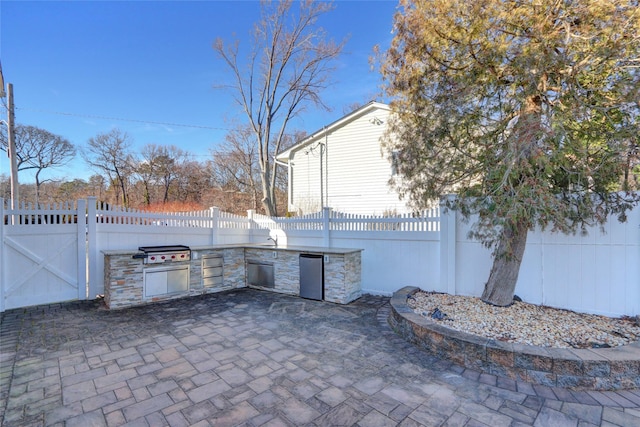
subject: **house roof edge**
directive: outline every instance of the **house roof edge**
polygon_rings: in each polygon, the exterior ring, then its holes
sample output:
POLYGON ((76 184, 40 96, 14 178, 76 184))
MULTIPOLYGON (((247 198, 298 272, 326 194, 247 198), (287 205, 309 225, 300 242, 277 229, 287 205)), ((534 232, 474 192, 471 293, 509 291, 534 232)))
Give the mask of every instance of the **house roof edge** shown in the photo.
POLYGON ((341 127, 358 117, 370 111, 370 110, 379 109, 390 111, 391 107, 387 104, 375 101, 371 101, 336 120, 328 125, 324 126, 298 142, 286 150, 276 156, 277 161, 288 162, 291 153, 300 149, 311 143, 317 139, 324 137, 327 134, 332 132, 336 129, 341 127))

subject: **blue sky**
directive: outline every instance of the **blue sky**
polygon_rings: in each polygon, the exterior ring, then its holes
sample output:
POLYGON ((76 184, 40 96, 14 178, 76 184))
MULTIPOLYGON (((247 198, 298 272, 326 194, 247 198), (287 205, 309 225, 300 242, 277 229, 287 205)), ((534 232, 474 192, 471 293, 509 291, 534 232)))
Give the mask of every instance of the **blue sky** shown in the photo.
MULTIPOLYGON (((0 5, 0 56, 5 83, 13 83, 17 123, 37 126, 64 137, 79 148, 85 146, 88 139, 117 127, 131 135, 135 151, 149 143, 177 146, 193 154, 195 159, 203 161, 210 157, 208 151, 225 138, 231 120, 245 120, 229 93, 213 87, 229 80, 230 75, 210 46, 218 36, 230 42, 234 35, 240 39, 241 46, 249 46, 251 26, 259 19, 260 4, 256 1, 21 1, 1 0, 0 5), (176 126, 177 123, 202 127, 176 126)), ((397 5, 396 1, 338 1, 335 9, 322 17, 320 24, 335 41, 349 37, 344 52, 336 64, 335 84, 323 93, 323 99, 332 108, 331 112, 308 110, 293 126, 311 132, 341 117, 346 106, 367 101, 378 92, 380 81, 378 73, 370 70, 369 60, 374 45, 388 46, 391 40, 392 17, 397 5)), ((47 176, 61 179, 88 178, 93 172, 79 158, 65 168, 50 171, 47 176)), ((9 175, 8 159, 3 153, 0 157, 0 174, 9 175)), ((32 182, 34 178, 21 171, 20 182, 32 182)), ((7 120, 4 106, 0 112, 2 120, 7 120)))

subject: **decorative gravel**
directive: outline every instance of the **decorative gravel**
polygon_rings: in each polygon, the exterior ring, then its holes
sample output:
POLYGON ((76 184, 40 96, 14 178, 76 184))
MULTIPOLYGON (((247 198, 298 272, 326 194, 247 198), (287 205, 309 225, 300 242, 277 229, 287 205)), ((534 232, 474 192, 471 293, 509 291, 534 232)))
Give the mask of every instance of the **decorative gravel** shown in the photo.
POLYGON ((567 348, 597 348, 621 346, 640 339, 640 326, 637 318, 626 317, 620 318, 613 318, 597 315, 577 313, 572 311, 541 306, 518 301, 507 307, 496 307, 483 302, 478 298, 420 291, 409 297, 408 304, 416 313, 456 330, 503 341, 544 347, 567 348))

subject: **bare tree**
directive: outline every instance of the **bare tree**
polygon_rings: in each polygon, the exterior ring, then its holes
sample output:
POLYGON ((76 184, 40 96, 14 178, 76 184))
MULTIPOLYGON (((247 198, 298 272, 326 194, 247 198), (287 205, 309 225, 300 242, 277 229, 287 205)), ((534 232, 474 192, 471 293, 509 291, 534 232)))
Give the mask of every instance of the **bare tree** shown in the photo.
POLYGON ((1 198, 10 199, 11 195, 10 188, 10 178, 5 174, 0 174, 0 196, 1 198))
POLYGON ((248 63, 241 60, 238 40, 228 44, 218 37, 213 46, 214 50, 229 68, 233 76, 233 83, 223 86, 235 92, 235 99, 246 115, 258 149, 258 162, 262 191, 262 203, 268 215, 277 215, 275 188, 277 165, 269 155, 279 152, 289 122, 309 104, 328 109, 321 99, 319 93, 329 85, 329 77, 333 69, 330 63, 340 55, 345 42, 337 44, 332 41, 325 41, 326 34, 322 28, 315 26, 319 17, 333 8, 332 4, 305 0, 295 4, 292 0, 285 0, 277 2, 262 1, 262 18, 254 27, 252 44, 248 63))
POLYGON ((214 181, 221 191, 243 193, 250 195, 253 209, 258 209, 260 186, 259 188, 260 176, 258 162, 259 149, 254 142, 254 133, 250 127, 241 125, 230 131, 226 136, 224 142, 211 151, 213 159, 212 164, 214 181))
POLYGON ((148 160, 147 156, 145 154, 145 147, 142 154, 143 158, 141 162, 137 165, 136 170, 137 175, 140 177, 140 183, 143 188, 143 194, 144 204, 148 206, 151 204, 151 189, 154 180, 153 165, 152 161, 148 160))
MULTIPOLYGON (((229 195, 234 192, 233 200, 239 198, 251 201, 242 207, 258 210, 261 205, 259 195, 261 191, 259 159, 259 149, 254 142, 254 132, 249 126, 238 125, 225 136, 225 141, 211 150, 212 158, 211 164, 214 182, 219 191, 229 195)), ((284 150, 305 137, 306 133, 302 131, 294 131, 283 136, 280 148, 284 150)), ((286 195, 287 181, 286 175, 279 173, 274 175, 276 178, 273 183, 275 195, 281 194, 286 195)), ((270 152, 269 157, 274 158, 276 153, 270 152)), ((278 201, 283 197, 277 197, 278 201)))
POLYGON ((132 173, 134 161, 134 157, 130 150, 131 141, 128 135, 124 132, 118 129, 114 129, 109 132, 101 134, 89 139, 86 151, 82 152, 83 157, 88 164, 97 171, 103 174, 109 180, 110 184, 121 192, 123 206, 128 206, 129 202, 127 191, 130 178, 132 173))
POLYGON ((68 181, 53 183, 54 188, 50 189, 51 195, 51 199, 57 202, 63 202, 75 199, 87 197, 93 195, 89 185, 86 181, 77 178, 70 181, 68 181))
POLYGON ((145 204, 149 205, 151 201, 151 193, 152 189, 161 194, 163 203, 169 202, 169 191, 180 170, 181 164, 185 162, 189 154, 175 146, 161 146, 154 144, 148 144, 143 147, 141 154, 142 159, 136 168, 136 172, 141 178, 144 189, 145 204))
POLYGON ((90 194, 96 196, 100 200, 102 200, 106 185, 103 175, 95 174, 89 178, 88 185, 90 194))
MULTIPOLYGON (((76 148, 67 140, 46 130, 34 126, 22 125, 15 126, 15 136, 17 167, 18 171, 29 170, 35 170, 35 203, 39 204, 39 194, 42 183, 48 181, 41 178, 42 171, 48 168, 53 168, 65 165, 76 155, 76 148)), ((3 132, 0 136, 0 147, 3 151, 7 151, 8 142, 6 134, 3 132)))
POLYGON ((211 172, 207 165, 197 161, 185 160, 178 165, 173 183, 174 193, 172 200, 197 204, 201 203, 202 197, 212 185, 211 178, 211 172))
POLYGON ((157 165, 158 173, 163 190, 163 202, 165 203, 169 201, 169 194, 172 184, 177 178, 181 171, 183 170, 182 165, 188 162, 188 153, 172 145, 167 147, 160 147, 159 154, 156 158, 155 164, 157 165))

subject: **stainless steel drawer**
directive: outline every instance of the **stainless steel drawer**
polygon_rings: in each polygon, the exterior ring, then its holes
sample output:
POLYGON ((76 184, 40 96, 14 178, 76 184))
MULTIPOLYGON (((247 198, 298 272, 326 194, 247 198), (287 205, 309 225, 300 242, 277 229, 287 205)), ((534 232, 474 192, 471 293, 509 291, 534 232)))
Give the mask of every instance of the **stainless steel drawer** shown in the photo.
POLYGON ((223 275, 223 267, 221 266, 219 267, 215 267, 203 268, 203 270, 202 274, 203 278, 210 277, 222 277, 223 275))
POLYGON ((162 295, 184 292, 189 291, 189 275, 190 269, 188 265, 175 265, 153 268, 146 268, 143 272, 143 277, 144 297, 149 298, 162 295))
POLYGON ((266 263, 252 260, 247 260, 246 265, 246 280, 248 285, 258 286, 265 288, 274 288, 274 265, 270 263, 266 263))
POLYGON ((223 264, 223 257, 220 255, 203 255, 202 258, 202 268, 204 269, 214 267, 218 267, 222 268, 223 264))
POLYGON ((203 286, 206 287, 219 287, 223 285, 223 280, 222 276, 219 276, 215 277, 203 277, 203 286))
POLYGON ((202 256, 202 281, 203 287, 219 287, 224 285, 223 262, 223 258, 221 255, 213 254, 202 256))

